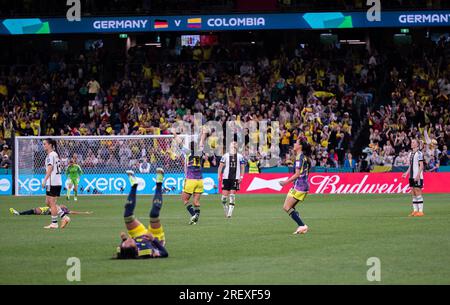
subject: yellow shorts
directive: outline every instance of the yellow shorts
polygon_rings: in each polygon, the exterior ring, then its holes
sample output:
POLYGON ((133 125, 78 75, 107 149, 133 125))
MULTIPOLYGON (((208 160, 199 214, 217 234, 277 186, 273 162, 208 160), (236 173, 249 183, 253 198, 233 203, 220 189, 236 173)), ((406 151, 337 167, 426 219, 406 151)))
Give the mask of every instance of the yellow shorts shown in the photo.
POLYGON ((49 215, 50 213, 50 208, 48 207, 39 207, 37 208, 41 211, 41 215, 49 215))
POLYGON ((292 197, 299 201, 304 201, 307 195, 307 192, 304 192, 298 191, 293 188, 289 191, 288 196, 291 197, 292 197))
POLYGON ((200 193, 201 195, 204 191, 204 187, 203 180, 201 179, 185 179, 184 182, 183 192, 187 193, 188 194, 200 193))
POLYGON ((128 233, 132 238, 136 238, 143 235, 148 234, 148 231, 146 227, 142 224, 140 224, 140 225, 133 229, 128 231, 128 233))
POLYGON ((165 240, 165 236, 163 228, 161 224, 161 227, 156 229, 151 227, 151 225, 148 226, 148 230, 156 239, 157 237, 159 241, 165 240))

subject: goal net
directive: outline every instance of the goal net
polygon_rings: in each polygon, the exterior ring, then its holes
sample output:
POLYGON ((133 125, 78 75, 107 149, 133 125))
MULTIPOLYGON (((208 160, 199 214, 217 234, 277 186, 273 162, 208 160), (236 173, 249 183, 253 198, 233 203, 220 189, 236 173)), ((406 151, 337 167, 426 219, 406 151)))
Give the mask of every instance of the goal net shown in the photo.
MULTIPOLYGON (((130 187, 125 171, 131 169, 135 171, 140 179, 139 190, 141 194, 154 194, 155 184, 155 178, 156 168, 161 167, 165 172, 165 186, 173 190, 172 194, 181 192, 184 175, 184 157, 180 148, 186 143, 177 144, 172 135, 166 136, 103 136, 52 137, 57 143, 57 150, 63 169, 67 168, 70 159, 76 156, 77 162, 84 172, 80 179, 79 194, 94 194, 115 195, 126 194, 130 187)), ((15 137, 15 194, 24 196, 41 195, 46 191, 40 186, 45 175, 45 165, 46 153, 43 147, 43 140, 47 137, 15 137)), ((66 186, 67 175, 63 171, 63 190, 66 186)), ((181 136, 184 143, 187 137, 181 136)))

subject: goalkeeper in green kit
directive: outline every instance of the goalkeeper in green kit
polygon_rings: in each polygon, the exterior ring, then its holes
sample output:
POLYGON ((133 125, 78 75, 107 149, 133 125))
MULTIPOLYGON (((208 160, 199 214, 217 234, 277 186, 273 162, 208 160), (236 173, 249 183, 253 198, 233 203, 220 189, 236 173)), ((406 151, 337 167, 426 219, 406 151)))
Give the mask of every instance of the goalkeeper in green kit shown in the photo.
POLYGON ((81 167, 77 164, 77 160, 75 156, 69 161, 69 165, 67 168, 66 173, 68 177, 66 182, 67 194, 67 200, 70 200, 71 191, 73 188, 74 192, 74 200, 77 201, 78 190, 79 180, 80 182, 80 177, 83 173, 81 167))

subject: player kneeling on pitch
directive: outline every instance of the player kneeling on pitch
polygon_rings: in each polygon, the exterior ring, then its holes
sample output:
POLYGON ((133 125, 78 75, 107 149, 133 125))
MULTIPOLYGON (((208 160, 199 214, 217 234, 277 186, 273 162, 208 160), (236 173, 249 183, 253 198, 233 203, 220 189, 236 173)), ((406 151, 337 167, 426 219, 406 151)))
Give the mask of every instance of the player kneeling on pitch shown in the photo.
MULTIPOLYGON (((164 240, 160 240, 164 235, 162 231, 162 227, 159 227, 159 234, 152 234, 152 231, 155 232, 154 228, 150 225, 148 229, 135 217, 134 212, 136 204, 136 197, 138 182, 133 171, 127 171, 131 185, 131 190, 128 196, 127 203, 125 204, 124 219, 128 234, 122 232, 121 237, 122 241, 117 249, 117 259, 162 258, 168 257, 168 253, 164 246, 164 240)), ((153 205, 150 214, 150 219, 159 218, 159 214, 162 204, 162 182, 157 184, 156 191, 153 200, 153 205)))

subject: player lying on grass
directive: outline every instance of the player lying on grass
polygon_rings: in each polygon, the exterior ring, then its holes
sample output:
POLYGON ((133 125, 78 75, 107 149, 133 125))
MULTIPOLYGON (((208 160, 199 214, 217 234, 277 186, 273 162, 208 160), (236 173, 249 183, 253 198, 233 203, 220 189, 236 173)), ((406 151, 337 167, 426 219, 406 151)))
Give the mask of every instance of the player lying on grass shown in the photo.
MULTIPOLYGON (((71 221, 69 217, 66 215, 89 215, 93 213, 89 211, 87 212, 74 211, 70 210, 64 205, 57 205, 58 213, 61 213, 61 228, 62 228, 66 227, 69 222, 71 221)), ((32 209, 19 212, 13 208, 10 208, 10 213, 13 215, 50 215, 50 208, 48 207, 38 207, 32 209)))
MULTIPOLYGON (((155 230, 150 223, 149 230, 135 217, 134 212, 136 204, 136 197, 138 182, 133 171, 127 171, 132 186, 125 206, 124 217, 125 225, 128 231, 128 234, 122 232, 120 236, 122 240, 117 250, 117 259, 160 258, 164 258, 168 257, 168 253, 163 244, 156 235, 154 236, 151 232, 155 230)), ((159 214, 162 203, 162 182, 157 184, 156 191, 153 200, 153 205, 150 214, 150 219, 159 218, 159 214)), ((159 237, 164 236, 163 233, 159 237)))

